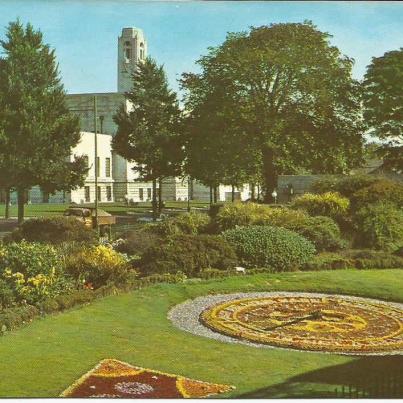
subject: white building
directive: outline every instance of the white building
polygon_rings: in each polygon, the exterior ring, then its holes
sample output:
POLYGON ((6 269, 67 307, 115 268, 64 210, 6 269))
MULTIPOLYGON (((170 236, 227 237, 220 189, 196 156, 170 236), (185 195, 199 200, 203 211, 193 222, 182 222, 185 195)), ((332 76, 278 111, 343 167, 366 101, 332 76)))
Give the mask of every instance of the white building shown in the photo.
MULTIPOLYGON (((75 155, 87 155, 89 171, 86 178, 84 187, 70 192, 61 192, 51 195, 42 192, 39 187, 32 188, 28 194, 28 203, 93 203, 95 199, 95 164, 94 157, 95 153, 94 134, 94 97, 97 104, 97 133, 98 145, 97 149, 98 157, 97 161, 99 174, 98 181, 98 201, 103 202, 139 202, 152 200, 152 182, 139 182, 139 174, 132 169, 135 165, 112 151, 111 141, 117 130, 113 117, 119 107, 123 104, 127 111, 130 107, 124 96, 125 92, 130 91, 132 84, 131 74, 139 63, 147 57, 147 42, 142 30, 137 28, 123 28, 118 40, 117 81, 117 92, 101 93, 67 94, 66 99, 67 105, 72 113, 78 115, 81 129, 81 140, 72 150, 71 159, 75 155)), ((209 201, 210 196, 209 188, 195 182, 189 192, 187 179, 179 178, 168 178, 163 180, 162 193, 163 200, 188 200, 190 192, 191 199, 209 201)), ((219 186, 218 198, 220 201, 231 200, 231 186, 219 186)), ((250 191, 236 189, 235 198, 244 200, 250 197, 250 191)), ((16 194, 11 194, 11 202, 16 203, 16 194)))

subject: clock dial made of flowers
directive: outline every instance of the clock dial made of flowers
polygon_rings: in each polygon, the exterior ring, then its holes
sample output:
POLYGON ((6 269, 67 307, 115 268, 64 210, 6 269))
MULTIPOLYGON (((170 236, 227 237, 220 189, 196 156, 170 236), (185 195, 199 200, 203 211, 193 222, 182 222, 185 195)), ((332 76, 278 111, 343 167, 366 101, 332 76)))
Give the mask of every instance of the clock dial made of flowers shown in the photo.
POLYGON ((344 298, 340 296, 308 296, 289 296, 258 297, 227 300, 209 307, 200 314, 201 323, 216 332, 229 336, 256 343, 261 343, 274 346, 314 351, 349 353, 379 353, 403 350, 403 310, 395 306, 379 301, 356 298, 344 298))

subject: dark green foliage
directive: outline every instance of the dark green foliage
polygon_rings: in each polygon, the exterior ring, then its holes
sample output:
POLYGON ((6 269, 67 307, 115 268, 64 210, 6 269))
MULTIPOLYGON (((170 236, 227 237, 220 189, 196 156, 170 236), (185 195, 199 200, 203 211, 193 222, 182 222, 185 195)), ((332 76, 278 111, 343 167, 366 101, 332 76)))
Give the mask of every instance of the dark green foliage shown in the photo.
POLYGON ((54 51, 43 42, 42 32, 36 31, 29 23, 25 28, 18 20, 9 24, 6 35, 6 40, 0 41, 3 49, 0 64, 0 170, 7 176, 6 187, 17 189, 19 193, 19 221, 22 222, 24 205, 23 192, 36 185, 48 192, 59 190, 69 190, 83 184, 84 175, 87 171, 83 158, 76 158, 74 162, 69 159, 72 148, 78 143, 80 136, 78 118, 70 113, 65 103, 65 93, 60 80, 54 51))
POLYGON ((319 216, 315 217, 309 217, 302 221, 294 224, 286 225, 285 227, 303 236, 314 244, 316 249, 318 252, 327 251, 336 251, 345 247, 346 247, 346 242, 342 239, 339 226, 330 217, 319 216))
POLYGON ((301 266, 301 270, 308 271, 334 270, 342 269, 346 269, 355 267, 355 263, 354 260, 336 253, 323 252, 315 256, 310 260, 301 266))
POLYGON ((96 239, 96 232, 85 226, 82 222, 75 218, 71 217, 50 217, 48 218, 34 218, 27 220, 22 224, 10 235, 6 241, 10 241, 19 242, 23 239, 30 242, 42 242, 56 244, 64 242, 76 242, 95 243, 96 239))
POLYGON ((403 149, 401 141, 403 137, 403 117, 401 111, 401 107, 403 103, 403 48, 387 52, 382 56, 377 58, 373 57, 365 75, 364 86, 364 116, 372 135, 385 140, 383 148, 384 160, 385 166, 394 169, 401 170, 403 167, 403 149))
POLYGON ((212 203, 210 206, 209 210, 209 214, 211 218, 215 218, 221 209, 221 208, 225 206, 225 204, 223 203, 212 203))
POLYGON ((11 287, 6 281, 0 279, 0 310, 9 307, 15 302, 16 298, 14 290, 11 287))
POLYGON ((154 231, 152 228, 143 228, 139 229, 127 231, 121 234, 120 237, 123 241, 115 246, 114 248, 116 251, 130 255, 134 255, 141 256, 149 247, 160 244, 162 241, 162 237, 156 233, 154 231))
POLYGON ((125 94, 126 99, 132 104, 132 108, 128 111, 123 103, 113 118, 118 127, 117 133, 113 138, 113 147, 116 152, 128 160, 136 162, 134 169, 139 172, 141 179, 153 181, 153 217, 157 215, 157 202, 156 181, 165 177, 177 175, 181 170, 181 163, 183 158, 182 139, 180 131, 180 111, 176 95, 168 87, 167 79, 162 66, 158 66, 154 60, 147 58, 144 62, 138 64, 138 68, 133 72, 132 90, 125 94))
POLYGON ((31 305, 21 305, 21 306, 10 308, 5 309, 0 312, 0 327, 1 329, 4 325, 7 330, 12 330, 32 321, 35 317, 39 315, 39 309, 31 305))
POLYGON ((157 273, 174 273, 181 271, 189 276, 195 276, 202 269, 210 267, 221 269, 226 269, 237 264, 237 259, 233 249, 226 240, 217 236, 207 235, 200 235, 196 236, 190 235, 178 235, 168 239, 162 244, 158 246, 150 247, 143 255, 139 263, 140 270, 145 275, 157 273))
POLYGON ((393 254, 382 251, 377 251, 369 249, 363 250, 356 250, 347 250, 343 252, 343 256, 353 261, 353 267, 360 269, 368 269, 377 268, 381 269, 394 268, 403 268, 403 257, 393 254))
POLYGON ((361 160, 362 148, 361 92, 359 83, 352 79, 351 72, 353 61, 342 55, 338 49, 330 44, 330 35, 320 31, 310 21, 302 23, 283 23, 251 28, 249 32, 230 33, 220 46, 209 49, 209 53, 198 61, 202 71, 198 74, 183 74, 182 85, 186 91, 186 108, 189 112, 190 143, 199 142, 193 154, 197 159, 195 175, 203 169, 202 162, 206 155, 212 154, 215 158, 210 157, 200 179, 204 182, 215 180, 218 172, 230 177, 229 181, 245 177, 263 179, 266 202, 270 200, 273 188, 277 187, 277 174, 292 173, 299 169, 305 169, 315 173, 323 172, 340 173, 347 171, 361 160), (231 157, 236 163, 230 164, 231 157))
POLYGON ((403 184, 401 183, 386 179, 382 179, 375 182, 370 185, 359 190, 353 193, 350 198, 351 200, 351 207, 353 211, 355 211, 370 204, 381 202, 387 202, 393 204, 398 208, 403 208, 403 184))
POLYGON ((315 252, 315 248, 313 244, 303 237, 287 229, 267 226, 247 226, 225 231, 222 236, 233 245, 242 264, 248 267, 266 267, 275 272, 294 270, 311 258, 315 252))
POLYGON ((393 251, 397 250, 403 246, 403 210, 396 208, 393 204, 381 202, 369 205, 360 209, 355 215, 354 220, 356 231, 356 237, 355 242, 357 246, 373 248, 378 250, 393 251))

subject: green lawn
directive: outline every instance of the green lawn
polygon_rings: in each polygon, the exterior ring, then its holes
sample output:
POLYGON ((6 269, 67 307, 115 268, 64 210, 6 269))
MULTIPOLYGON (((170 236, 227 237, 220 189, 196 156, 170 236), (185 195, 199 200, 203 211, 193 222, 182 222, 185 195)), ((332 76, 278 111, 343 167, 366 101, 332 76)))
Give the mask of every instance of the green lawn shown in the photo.
MULTIPOLYGON (((69 207, 69 204, 62 204, 44 203, 42 204, 31 204, 25 206, 25 216, 28 217, 47 216, 62 215, 66 208, 69 207)), ((131 208, 120 203, 100 203, 99 207, 110 213, 116 215, 124 215, 140 213, 145 213, 151 209, 151 202, 143 202, 131 208)), ((182 209, 186 210, 188 202, 172 201, 170 202, 166 202, 166 209, 182 209)), ((191 201, 191 206, 200 208, 209 206, 209 202, 191 201)), ((10 217, 17 217, 17 205, 10 206, 10 217)), ((0 217, 4 217, 5 204, 0 204, 0 217)), ((93 206, 93 204, 88 204, 84 206, 93 206)))
POLYGON ((0 397, 51 397, 56 396, 79 377, 104 358, 115 358, 137 365, 208 381, 235 385, 237 389, 226 396, 273 397, 307 397, 333 390, 339 384, 353 382, 354 378, 366 374, 383 373, 402 363, 400 357, 356 357, 275 349, 260 349, 243 345, 233 345, 190 334, 173 327, 166 317, 167 311, 173 306, 187 299, 211 293, 242 291, 298 290, 350 294, 403 302, 403 270, 345 270, 339 271, 290 273, 232 277, 220 280, 171 285, 163 284, 121 295, 107 297, 90 305, 38 320, 19 330, 8 334, 0 339, 0 397))

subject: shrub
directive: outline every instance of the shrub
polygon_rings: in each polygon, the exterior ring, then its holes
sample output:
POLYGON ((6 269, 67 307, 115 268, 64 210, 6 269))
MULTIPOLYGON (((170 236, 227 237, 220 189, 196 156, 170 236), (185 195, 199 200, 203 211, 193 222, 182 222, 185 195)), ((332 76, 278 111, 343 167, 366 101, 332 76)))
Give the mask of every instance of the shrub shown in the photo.
POLYGON ((15 295, 13 290, 7 282, 1 279, 0 280, 0 310, 11 306, 15 301, 15 295))
POLYGON ((238 202, 225 205, 215 217, 214 222, 218 232, 234 228, 238 226, 257 225, 269 225, 282 226, 290 223, 294 223, 306 219, 306 214, 300 211, 292 210, 285 208, 273 208, 266 205, 262 205, 254 203, 243 203, 238 202))
POLYGON ((354 220, 357 232, 357 236, 355 242, 358 246, 371 248, 388 251, 395 251, 403 246, 403 211, 396 208, 393 204, 380 202, 375 204, 369 205, 359 210, 356 214, 354 220))
POLYGON ((308 217, 304 220, 297 222, 284 225, 284 227, 293 231, 303 236, 312 242, 318 252, 327 251, 336 251, 346 247, 346 242, 341 237, 340 229, 336 222, 329 217, 321 216, 315 217, 308 217))
POLYGON ((387 202, 394 205, 399 208, 403 208, 403 184, 391 180, 383 179, 372 184, 353 193, 351 197, 351 206, 353 211, 355 211, 370 204, 373 204, 379 202, 387 202))
POLYGON ((31 242, 42 242, 55 244, 72 241, 79 242, 94 243, 96 240, 96 232, 87 227, 81 222, 75 218, 71 217, 52 217, 50 218, 36 218, 27 220, 16 229, 12 233, 8 238, 8 242, 19 242, 24 239, 31 242))
POLYGON ((403 257, 402 257, 382 251, 377 251, 368 249, 364 250, 356 250, 347 250, 342 254, 354 262, 354 267, 361 269, 367 269, 376 268, 380 269, 387 268, 403 268, 403 257))
POLYGON ((328 192, 323 194, 317 194, 307 193, 294 199, 290 208, 303 210, 312 216, 327 216, 337 220, 343 218, 343 216, 347 215, 349 208, 349 200, 337 193, 332 192, 328 192))
POLYGON ((95 288, 98 288, 110 282, 118 284, 125 281, 125 279, 131 269, 126 256, 118 252, 107 246, 93 246, 82 250, 68 259, 66 265, 67 272, 80 283, 84 283, 95 288))
POLYGON ((162 242, 162 237, 146 227, 141 229, 128 231, 124 232, 120 236, 123 241, 121 242, 116 242, 114 249, 119 252, 124 254, 141 256, 144 251, 150 247, 158 244, 162 242))
POLYGON ((0 312, 0 328, 3 328, 3 326, 8 330, 13 330, 24 324, 32 321, 35 317, 39 315, 39 310, 35 306, 29 305, 23 305, 16 307, 8 308, 0 312))
POLYGON ((228 230, 223 233, 224 238, 228 240, 234 246, 241 263, 248 267, 267 267, 274 271, 288 271, 296 268, 310 259, 315 252, 315 248, 313 244, 303 237, 287 229, 267 226, 249 226, 228 230))
POLYGON ((302 265, 301 269, 305 271, 312 271, 331 270, 346 269, 355 267, 355 263, 354 260, 336 253, 323 252, 315 256, 313 256, 311 260, 302 265))
POLYGON ((15 291, 19 299, 24 299, 30 303, 35 303, 50 296, 54 296, 67 291, 72 288, 72 283, 64 276, 63 263, 62 259, 55 248, 51 245, 35 243, 30 243, 23 241, 20 243, 12 243, 0 248, 0 274, 15 291))
POLYGON ((181 271, 188 276, 195 276, 202 268, 211 267, 225 269, 236 264, 237 260, 233 248, 229 245, 227 241, 218 236, 206 235, 178 235, 168 239, 165 243, 160 245, 151 247, 143 254, 142 258, 139 262, 140 269, 143 274, 166 273, 173 273, 181 271))
POLYGON ((210 218, 207 214, 198 212, 191 212, 189 213, 182 214, 175 217, 169 218, 157 224, 152 227, 155 232, 163 236, 167 236, 183 234, 188 234, 195 235, 204 232, 210 222, 210 218))

